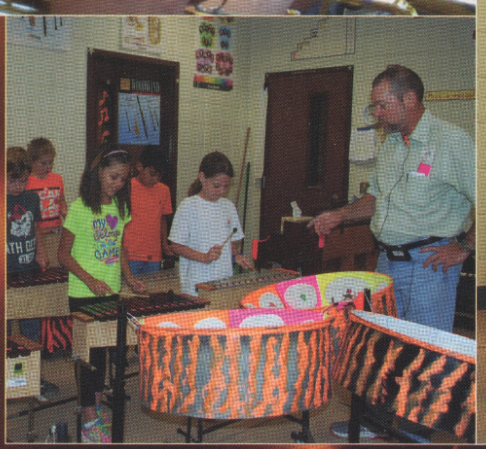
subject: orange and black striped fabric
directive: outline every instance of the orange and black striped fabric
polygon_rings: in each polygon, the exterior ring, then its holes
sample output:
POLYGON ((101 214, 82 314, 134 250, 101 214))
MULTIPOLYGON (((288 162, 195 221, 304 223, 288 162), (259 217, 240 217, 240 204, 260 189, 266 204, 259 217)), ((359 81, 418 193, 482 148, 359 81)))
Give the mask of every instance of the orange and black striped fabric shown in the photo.
POLYGON ((398 319, 354 310, 349 316, 349 323, 343 338, 335 366, 334 377, 340 384, 371 404, 380 405, 392 413, 416 423, 470 440, 474 440, 476 407, 475 403, 476 385, 475 376, 475 341, 446 332, 398 319))
POLYGON ((64 316, 60 317, 53 317, 43 318, 41 322, 41 344, 44 350, 47 350, 50 354, 56 350, 69 350, 72 346, 72 320, 71 316, 64 316))
MULTIPOLYGON (((322 314, 304 312, 320 316, 319 321, 279 327, 228 328, 224 329, 194 329, 156 328, 152 326, 143 326, 139 329, 140 387, 142 404, 155 411, 202 418, 231 419, 252 418, 285 415, 318 407, 327 402, 331 395, 332 369, 336 354, 338 332, 334 318, 323 319, 322 314)), ((250 311, 230 311, 198 312, 183 315, 207 317, 216 314, 222 315, 227 312, 246 313, 250 311)), ((278 311, 283 315, 300 313, 291 311, 278 311)))

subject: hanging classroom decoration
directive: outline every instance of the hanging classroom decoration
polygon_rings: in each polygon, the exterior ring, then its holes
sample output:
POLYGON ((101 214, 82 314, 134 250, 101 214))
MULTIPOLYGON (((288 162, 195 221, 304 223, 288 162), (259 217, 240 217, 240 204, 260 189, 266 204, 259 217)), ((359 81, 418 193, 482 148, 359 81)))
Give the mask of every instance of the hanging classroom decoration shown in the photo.
POLYGON ((160 83, 156 81, 122 78, 120 81, 120 85, 118 101, 118 143, 123 144, 156 145, 160 145, 160 83))
POLYGON ((7 36, 8 43, 23 45, 46 48, 48 49, 68 51, 71 49, 72 18, 53 16, 22 16, 18 17, 12 17, 8 19, 7 36))
POLYGON ((134 50, 145 51, 155 53, 162 53, 162 23, 160 18, 152 16, 147 17, 137 16, 128 16, 122 18, 122 48, 134 50))
POLYGON ((97 146, 107 143, 113 142, 113 99, 112 88, 109 84, 101 83, 97 87, 97 127, 96 136, 97 146))
POLYGON ((225 91, 229 91, 233 89, 234 61, 232 51, 235 39, 234 35, 235 31, 234 22, 232 18, 204 17, 199 20, 197 35, 198 39, 197 46, 195 53, 195 72, 193 82, 193 87, 225 91))

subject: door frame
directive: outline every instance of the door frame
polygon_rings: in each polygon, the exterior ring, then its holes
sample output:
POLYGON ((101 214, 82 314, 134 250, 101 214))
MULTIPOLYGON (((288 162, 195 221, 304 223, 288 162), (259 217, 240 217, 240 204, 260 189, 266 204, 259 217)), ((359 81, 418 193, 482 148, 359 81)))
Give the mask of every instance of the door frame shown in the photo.
MULTIPOLYGON (((144 56, 89 48, 87 54, 87 87, 86 110, 86 160, 89 161, 90 156, 96 148, 97 112, 97 82, 96 72, 97 64, 106 63, 127 64, 133 67, 134 64, 140 64, 144 66, 152 66, 162 76, 167 80, 167 85, 161 85, 161 90, 166 89, 166 101, 160 107, 171 108, 165 117, 167 121, 164 127, 161 126, 160 147, 167 156, 167 175, 163 181, 170 187, 172 205, 176 200, 177 176, 178 119, 179 115, 179 81, 180 63, 176 61, 171 61, 144 56)), ((118 126, 116 113, 114 129, 118 126)))

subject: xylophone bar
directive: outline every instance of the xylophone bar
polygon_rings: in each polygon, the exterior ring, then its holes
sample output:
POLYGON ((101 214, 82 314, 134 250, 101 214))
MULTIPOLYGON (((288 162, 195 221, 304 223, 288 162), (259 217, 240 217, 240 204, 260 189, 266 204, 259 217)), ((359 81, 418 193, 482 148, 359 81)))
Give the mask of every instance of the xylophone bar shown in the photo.
POLYGON ((236 309, 240 308, 240 301, 248 294, 260 288, 273 284, 287 280, 295 279, 299 276, 299 272, 283 269, 262 269, 259 271, 250 271, 235 275, 229 278, 198 284, 196 286, 199 297, 207 299, 211 301, 211 309, 215 310, 228 309, 236 309))
POLYGON ((116 311, 117 311, 116 304, 109 310, 104 307, 105 304, 109 306, 111 303, 104 303, 100 304, 96 304, 84 306, 79 308, 79 312, 83 313, 88 316, 98 321, 103 322, 110 320, 115 320, 117 317, 116 311))
POLYGON ((10 338, 7 337, 6 352, 7 358, 15 358, 21 356, 25 357, 30 355, 31 351, 24 346, 23 344, 15 342, 15 341, 10 338))
MULTIPOLYGON (((117 320, 120 304, 117 300, 104 303, 82 307, 77 311, 72 313, 73 321, 73 343, 72 352, 73 356, 78 356, 84 361, 89 362, 89 350, 93 347, 110 347, 116 345, 117 320)), ((187 295, 179 294, 170 291, 166 293, 150 294, 150 299, 144 298, 131 298, 123 301, 127 308, 127 312, 136 317, 141 317, 201 308, 209 304, 208 300, 187 295)), ((127 336, 127 345, 137 345, 137 337, 135 331, 128 331, 127 336)))
POLYGON ((44 270, 35 270, 12 273, 7 273, 7 288, 16 288, 29 287, 50 284, 68 282, 68 271, 61 267, 54 267, 44 270))
POLYGON ((263 269, 259 271, 250 271, 227 278, 197 284, 196 289, 201 290, 212 291, 220 289, 239 287, 249 285, 269 282, 270 283, 274 283, 297 277, 299 273, 295 271, 282 269, 263 269))
MULTIPOLYGON (((172 290, 176 293, 181 293, 180 287, 179 272, 177 268, 170 268, 172 269, 161 270, 156 272, 139 275, 135 277, 144 282, 149 293, 154 293, 172 290)), ((132 292, 129 286, 124 282, 122 286, 121 293, 131 293, 132 292)))

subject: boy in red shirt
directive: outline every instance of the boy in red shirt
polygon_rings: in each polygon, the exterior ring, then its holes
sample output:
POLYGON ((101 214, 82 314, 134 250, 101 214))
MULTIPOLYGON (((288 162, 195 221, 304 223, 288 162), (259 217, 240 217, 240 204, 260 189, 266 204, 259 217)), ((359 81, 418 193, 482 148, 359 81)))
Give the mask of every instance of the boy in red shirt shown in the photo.
POLYGON ((46 138, 41 137, 32 140, 27 147, 27 154, 31 161, 32 171, 29 178, 26 190, 33 190, 39 195, 41 202, 41 220, 38 225, 44 233, 60 230, 62 223, 62 219, 67 215, 67 207, 64 192, 64 183, 61 175, 52 172, 56 151, 54 145, 46 138))
POLYGON ((174 255, 167 241, 167 227, 166 216, 173 213, 169 187, 160 181, 164 170, 164 161, 158 148, 153 146, 146 146, 142 152, 136 164, 138 175, 131 180, 131 190, 132 220, 126 225, 124 233, 124 245, 128 251, 128 259, 131 271, 135 275, 157 271, 161 269, 162 254, 174 255))

